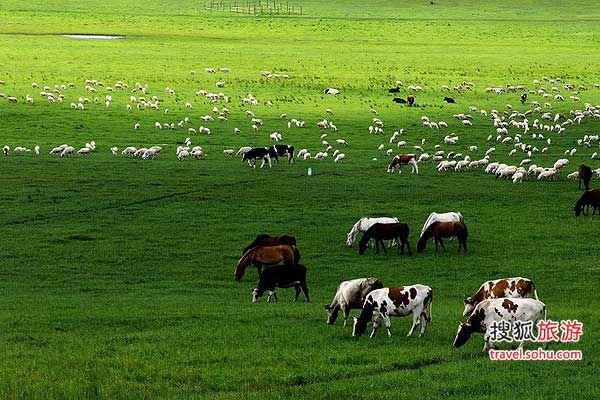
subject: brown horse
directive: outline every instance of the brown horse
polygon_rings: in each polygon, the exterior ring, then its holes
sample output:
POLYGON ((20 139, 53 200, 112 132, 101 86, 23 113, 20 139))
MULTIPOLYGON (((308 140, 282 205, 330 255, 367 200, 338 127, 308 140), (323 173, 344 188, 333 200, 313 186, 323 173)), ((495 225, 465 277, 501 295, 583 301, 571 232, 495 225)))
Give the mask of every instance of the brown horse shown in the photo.
POLYGON ((262 267, 282 263, 286 265, 297 265, 298 261, 296 256, 297 248, 287 245, 274 246, 256 247, 249 250, 245 253, 239 261, 235 273, 235 280, 239 281, 243 276, 247 267, 251 264, 256 265, 259 276, 260 276, 262 271, 262 267))
POLYGON ((396 240, 400 254, 404 254, 404 246, 406 245, 409 255, 412 255, 410 245, 408 241, 409 231, 408 225, 403 223, 375 223, 365 232, 359 243, 359 253, 360 255, 364 254, 370 240, 374 238, 376 247, 375 253, 379 254, 379 244, 381 243, 383 250, 387 255, 387 251, 383 240, 396 240))
POLYGON ((467 249, 467 243, 468 231, 466 226, 463 222, 457 221, 453 221, 451 222, 437 222, 432 224, 424 231, 417 244, 417 250, 420 254, 426 247, 427 241, 432 237, 434 238, 436 247, 436 253, 438 250, 438 242, 445 253, 447 251, 443 243, 442 238, 457 236, 459 244, 458 251, 460 252, 461 245, 466 253, 467 249))
POLYGON ((252 243, 243 249, 242 254, 255 247, 268 246, 284 245, 296 246, 296 240, 294 237, 285 235, 281 236, 271 236, 267 234, 259 234, 252 243))
POLYGON ((581 189, 581 183, 583 182, 586 191, 589 190, 589 184, 591 180, 593 174, 592 169, 588 166, 584 164, 581 164, 578 170, 579 181, 578 184, 578 189, 581 189))

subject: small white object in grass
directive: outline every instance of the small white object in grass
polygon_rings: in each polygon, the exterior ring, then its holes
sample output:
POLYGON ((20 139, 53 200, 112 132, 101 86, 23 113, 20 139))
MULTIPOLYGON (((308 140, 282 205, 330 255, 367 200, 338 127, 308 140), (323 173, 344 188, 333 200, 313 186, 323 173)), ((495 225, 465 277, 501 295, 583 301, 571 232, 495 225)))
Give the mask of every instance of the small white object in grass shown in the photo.
POLYGON ((309 167, 307 172, 307 176, 312 176, 312 169, 313 168, 309 167))

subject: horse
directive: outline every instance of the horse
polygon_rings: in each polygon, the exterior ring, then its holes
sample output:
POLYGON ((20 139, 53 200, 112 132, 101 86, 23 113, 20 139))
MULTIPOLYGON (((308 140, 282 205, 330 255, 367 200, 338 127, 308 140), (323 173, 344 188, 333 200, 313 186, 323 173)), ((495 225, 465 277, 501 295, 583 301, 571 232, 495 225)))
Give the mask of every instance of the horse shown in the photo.
POLYGON ((275 265, 281 263, 285 265, 298 265, 298 260, 296 256, 297 250, 295 247, 287 245, 278 245, 276 246, 269 246, 252 248, 245 253, 239 261, 235 271, 235 280, 240 281, 248 265, 252 264, 257 267, 258 274, 260 277, 262 271, 262 267, 265 266, 275 265))
POLYGON ((296 246, 296 240, 294 237, 286 235, 278 236, 271 236, 267 234, 259 234, 252 243, 243 249, 242 255, 252 248, 257 247, 271 246, 282 245, 296 246))
POLYGON ((586 191, 589 190, 589 184, 591 180, 593 174, 592 169, 588 166, 584 164, 581 164, 578 170, 579 181, 578 184, 578 190, 581 189, 581 185, 583 181, 583 183, 586 191))
POLYGON ((373 224, 378 223, 384 223, 382 224, 391 223, 398 223, 399 221, 396 217, 363 217, 355 223, 350 231, 347 235, 347 243, 348 247, 352 247, 353 243, 354 243, 359 232, 366 232, 373 224))
POLYGON ((593 211, 592 215, 595 215, 596 210, 600 208, 600 189, 589 189, 584 193, 576 203, 574 209, 577 218, 582 212, 584 216, 588 216, 589 206, 593 206, 593 211))
POLYGON ((458 221, 452 221, 450 222, 435 222, 428 227, 420 238, 417 245, 417 250, 419 253, 425 250, 428 239, 432 237, 435 239, 436 253, 438 250, 438 242, 445 253, 447 251, 441 238, 457 236, 459 244, 458 251, 460 252, 461 245, 466 253, 467 249, 467 243, 468 231, 464 222, 458 221))
POLYGON ((408 241, 409 231, 408 225, 403 223, 388 223, 384 224, 380 223, 375 223, 365 232, 359 243, 359 253, 360 255, 364 254, 369 240, 374 239, 376 246, 375 254, 379 254, 379 243, 381 243, 384 253, 388 253, 382 240, 396 240, 400 254, 404 254, 405 244, 408 250, 408 254, 412 256, 411 248, 408 241))
POLYGON ((397 166, 401 174, 401 165, 411 165, 411 173, 419 174, 417 162, 414 154, 397 154, 392 160, 387 170, 388 173, 393 173, 397 166))
POLYGON ((452 212, 440 213, 432 212, 428 217, 422 228, 419 238, 420 238, 428 227, 432 224, 436 222, 446 222, 457 221, 464 222, 464 218, 460 212, 452 212))

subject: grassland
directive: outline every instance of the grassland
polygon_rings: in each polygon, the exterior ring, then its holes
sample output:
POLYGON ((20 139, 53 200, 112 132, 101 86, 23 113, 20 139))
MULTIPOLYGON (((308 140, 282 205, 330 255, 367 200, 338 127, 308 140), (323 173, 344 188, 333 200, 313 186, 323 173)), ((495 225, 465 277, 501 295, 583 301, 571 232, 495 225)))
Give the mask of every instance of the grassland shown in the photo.
MULTIPOLYGON (((600 91, 591 87, 600 80, 600 12, 593 1, 581 1, 552 6, 544 2, 415 2, 303 1, 304 17, 254 17, 205 12, 199 2, 75 1, 24 2, 7 0, 0 7, 0 92, 20 97, 19 104, 0 103, 0 144, 42 146, 42 156, 12 155, 0 159, 0 232, 2 239, 0 396, 7 398, 342 398, 506 398, 508 386, 511 397, 556 398, 598 398, 597 367, 599 316, 597 218, 573 218, 572 205, 580 194, 564 172, 556 182, 498 182, 480 170, 441 175, 425 164, 420 175, 385 175, 386 157, 375 149, 395 130, 405 127, 410 146, 426 137, 428 150, 444 135, 421 127, 420 115, 448 121, 460 138, 460 152, 475 143, 483 154, 490 128, 486 118, 476 116, 473 128, 464 129, 450 116, 471 106, 502 109, 508 102, 519 109, 518 94, 485 95, 485 87, 512 83, 532 87, 531 81, 547 75, 590 87, 579 95, 583 102, 600 103, 600 91), (463 297, 489 278, 520 275, 533 278, 552 319, 576 318, 585 323, 583 340, 578 345, 553 347, 583 349, 585 359, 579 362, 492 363, 480 351, 480 336, 458 351, 450 346, 461 314, 463 297), (433 322, 425 338, 406 338, 408 320, 393 320, 394 337, 350 338, 350 328, 326 326, 322 304, 328 302, 340 280, 374 274, 388 285, 422 283, 434 287, 433 322), (461 210, 470 229, 470 253, 456 255, 454 242, 446 255, 430 250, 412 257, 361 255, 345 246, 345 233, 363 215, 394 215, 411 225, 413 247, 423 219, 432 211, 461 210), (233 268, 244 245, 260 232, 296 235, 307 267, 313 304, 292 304, 290 291, 280 291, 277 304, 250 304, 256 272, 250 271, 241 283, 233 282, 233 268), (316 123, 332 107, 338 134, 349 142, 347 163, 305 161, 253 171, 236 159, 224 159, 222 149, 269 143, 267 133, 282 131, 287 142, 316 151, 321 146, 316 123), (154 130, 154 121, 175 122, 189 115, 196 126, 213 105, 193 94, 200 89, 212 90, 221 77, 228 82, 223 90, 232 97, 230 121, 211 125, 214 134, 192 138, 208 152, 207 160, 177 162, 173 151, 187 134, 186 130, 154 130), (83 94, 84 79, 146 83, 162 99, 161 112, 125 110, 130 93, 114 92, 112 107, 92 103, 84 112, 69 109, 69 102, 83 94), (396 108, 386 92, 396 79, 425 88, 414 108, 396 108), (146 161, 111 156, 110 146, 162 144, 165 150, 157 160, 146 161), (64 142, 79 145, 95 139, 100 149, 88 157, 57 158, 46 155, 49 149, 64 142), (47 104, 30 84, 51 85, 75 81, 79 88, 66 91, 66 103, 47 104), (262 103, 253 109, 266 125, 262 133, 252 133, 239 100, 251 91, 262 103), (455 85, 464 80, 474 81, 476 90, 455 95, 456 105, 443 105, 441 84, 455 85), (54 36, 63 33, 121 34, 127 40, 87 41, 54 36), (387 126, 384 140, 367 134, 373 106, 387 126), (305 119, 309 128, 289 131, 279 114, 305 119), (261 79, 260 70, 288 73, 290 80, 261 79), (212 76, 202 72, 208 66, 232 68, 231 74, 212 76), (340 87, 340 97, 322 96, 323 87, 340 87), (173 97, 163 92, 166 85, 177 90, 173 97), (27 93, 35 97, 33 105, 22 100, 27 93), (184 102, 193 101, 194 110, 184 110, 184 102), (315 176, 304 176, 309 165, 315 176)), ((554 140, 547 154, 535 154, 534 163, 549 165, 586 133, 598 133, 598 122, 584 122, 554 140)), ((582 149, 570 159, 569 172, 583 161, 597 169, 600 163, 588 159, 592 149, 582 149)), ((509 146, 498 145, 497 160, 508 161, 509 146)), ((567 112, 575 105, 554 103, 554 111, 567 112)))

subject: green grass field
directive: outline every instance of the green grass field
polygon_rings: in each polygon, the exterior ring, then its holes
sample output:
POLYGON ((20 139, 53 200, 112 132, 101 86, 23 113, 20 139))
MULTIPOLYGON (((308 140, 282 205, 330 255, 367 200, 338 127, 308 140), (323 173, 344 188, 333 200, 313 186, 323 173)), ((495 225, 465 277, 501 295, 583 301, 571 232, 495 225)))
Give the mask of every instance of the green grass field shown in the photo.
MULTIPOLYGON (((481 169, 439 174, 433 162, 420 164, 420 175, 384 173, 390 158, 376 148, 402 127, 409 150, 426 138, 424 149, 432 154, 435 144, 467 155, 469 144, 480 147, 472 158, 481 158, 490 145, 498 149, 491 160, 517 163, 526 156, 508 157, 512 144, 485 143, 493 131, 489 118, 474 113, 473 128, 464 128, 451 114, 470 112, 468 106, 504 111, 507 103, 522 111, 533 106, 519 104, 519 93, 485 94, 485 87, 512 84, 535 90, 534 79, 561 77, 565 102, 553 102, 552 114, 600 103, 600 24, 600 9, 594 1, 582 0, 555 5, 540 1, 403 1, 303 1, 304 16, 261 17, 205 11, 200 1, 32 1, 4 0, 0 7, 0 92, 19 98, 15 105, 0 97, 0 145, 42 147, 41 155, 11 153, 0 159, 0 231, 3 257, 0 285, 0 398, 390 398, 544 398, 598 398, 597 371, 599 344, 598 251, 598 217, 575 217, 572 208, 581 193, 567 175, 583 163, 600 168, 590 156, 596 149, 576 145, 584 134, 599 134, 600 122, 590 119, 568 128, 564 135, 543 132, 554 141, 546 153, 531 156, 537 165, 550 166, 569 148, 579 149, 557 180, 543 183, 529 177, 521 184, 496 180, 481 169), (550 349, 582 349, 583 362, 491 362, 481 350, 481 334, 459 349, 451 347, 466 295, 473 294, 484 280, 520 275, 533 279, 552 319, 578 319, 585 324, 581 343, 552 345, 550 349), (351 338, 351 327, 326 326, 323 305, 330 301, 340 280, 372 275, 390 286, 422 283, 434 288, 433 321, 425 338, 406 338, 411 318, 393 319, 394 337, 351 338), (345 245, 346 234, 358 218, 368 215, 394 215, 410 225, 413 250, 422 224, 431 211, 461 210, 469 229, 469 253, 456 254, 456 241, 447 243, 449 253, 434 253, 433 248, 412 256, 359 254, 345 245), (263 232, 296 236, 306 266, 313 303, 291 303, 293 290, 279 290, 279 303, 250 304, 257 273, 249 269, 241 283, 232 278, 242 248, 263 232), (315 153, 322 149, 317 121, 329 117, 339 128, 327 140, 347 139, 346 162, 304 160, 253 171, 238 159, 223 158, 223 149, 269 144, 268 133, 279 131, 287 142, 315 153), (110 108, 104 106, 105 87, 92 94, 84 90, 85 80, 149 84, 149 95, 161 98, 160 110, 126 110, 130 92, 115 90, 110 108), (192 136, 192 143, 204 147, 207 159, 176 161, 175 149, 188 134, 187 129, 156 130, 154 122, 176 122, 189 115, 193 127, 208 125, 213 134, 192 136), (228 94, 229 121, 201 123, 214 105, 194 93, 201 89, 228 94), (386 90, 398 80, 423 87, 414 108, 396 106, 386 90), (109 148, 162 145, 158 159, 144 160, 111 155, 109 148), (95 139, 97 152, 68 158, 48 155, 50 148, 67 142, 78 148, 95 139), (78 87, 62 91, 66 101, 49 104, 30 83, 52 86, 74 82, 78 87), (441 85, 459 85, 463 80, 475 82, 475 90, 451 94, 458 103, 445 105, 441 85), (121 40, 84 40, 56 36, 65 33, 126 35, 121 40), (382 137, 368 134, 375 107, 386 126, 382 137), (578 104, 568 100, 566 82, 587 86, 578 104), (421 126, 421 115, 450 124, 438 132, 421 126), (101 98, 81 111, 68 107, 81 96, 101 98), (244 111, 250 109, 266 124, 255 134, 244 111), (280 113, 306 121, 306 129, 289 129, 280 113), (442 138, 452 131, 460 136, 458 145, 443 145, 442 138), (289 74, 290 79, 265 79, 261 70, 289 74), (230 74, 206 74, 204 67, 230 67, 230 74), (261 101, 256 107, 240 104, 249 92, 261 101), (322 95, 327 86, 343 91, 338 97, 322 95), (223 89, 214 87, 218 80, 227 81, 223 89)), ((548 146, 525 135, 523 140, 540 147, 548 146)), ((535 94, 529 100, 548 101, 535 94)))

